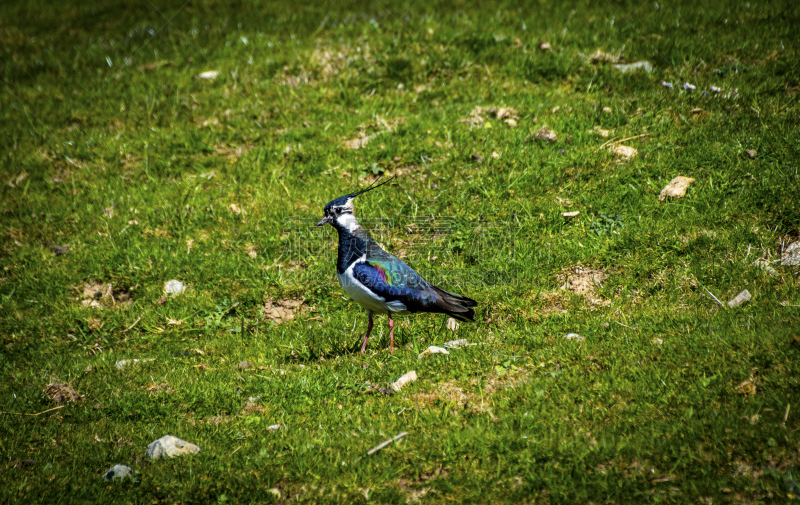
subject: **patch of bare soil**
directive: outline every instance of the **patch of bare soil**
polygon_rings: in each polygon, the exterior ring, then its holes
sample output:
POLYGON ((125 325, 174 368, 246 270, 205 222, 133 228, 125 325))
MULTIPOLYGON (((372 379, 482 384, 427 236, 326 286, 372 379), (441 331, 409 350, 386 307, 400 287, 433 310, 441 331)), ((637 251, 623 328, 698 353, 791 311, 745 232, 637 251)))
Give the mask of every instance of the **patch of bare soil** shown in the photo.
POLYGON ((545 126, 543 126, 538 130, 530 133, 525 139, 526 143, 527 141, 534 140, 547 143, 557 142, 557 137, 556 133, 545 126))
POLYGON ((90 282, 83 285, 74 287, 78 294, 77 300, 85 307, 102 308, 110 307, 117 308, 130 306, 133 302, 131 292, 133 290, 119 289, 114 289, 111 283, 90 282))
POLYGON ((267 299, 263 308, 262 313, 264 318, 278 323, 278 324, 294 320, 297 315, 303 312, 306 308, 302 300, 294 299, 285 299, 274 301, 271 299, 267 299))
POLYGON ((485 377, 472 379, 470 386, 477 386, 479 382, 483 383, 482 393, 472 392, 457 385, 452 381, 437 384, 433 391, 415 393, 411 399, 418 407, 431 406, 443 403, 452 405, 452 412, 467 410, 473 413, 484 412, 491 413, 489 403, 485 401, 485 395, 493 395, 516 387, 520 384, 527 382, 527 369, 517 369, 501 374, 494 372, 485 377))
POLYGON ((492 117, 500 121, 504 121, 508 127, 515 127, 519 119, 517 110, 510 107, 501 107, 493 106, 489 107, 475 106, 468 116, 458 121, 460 123, 467 124, 471 127, 483 125, 486 121, 485 116, 492 117))
POLYGON ((169 394, 175 392, 168 383, 162 383, 160 384, 153 382, 146 389, 148 393, 152 395, 154 394, 165 393, 169 394))
POLYGON ((398 126, 405 120, 401 118, 391 121, 387 121, 379 117, 374 122, 367 124, 363 124, 359 126, 359 131, 356 137, 352 139, 343 141, 343 145, 347 148, 357 150, 367 145, 381 134, 394 132, 398 126))
POLYGON ((602 283, 607 279, 608 275, 604 269, 594 269, 577 265, 557 275, 557 279, 561 284, 560 288, 584 297, 589 304, 607 306, 610 302, 601 298, 597 293, 597 288, 603 288, 602 283))
POLYGON ((52 383, 45 388, 44 393, 51 402, 58 404, 76 402, 82 398, 83 396, 74 389, 68 384, 52 383))

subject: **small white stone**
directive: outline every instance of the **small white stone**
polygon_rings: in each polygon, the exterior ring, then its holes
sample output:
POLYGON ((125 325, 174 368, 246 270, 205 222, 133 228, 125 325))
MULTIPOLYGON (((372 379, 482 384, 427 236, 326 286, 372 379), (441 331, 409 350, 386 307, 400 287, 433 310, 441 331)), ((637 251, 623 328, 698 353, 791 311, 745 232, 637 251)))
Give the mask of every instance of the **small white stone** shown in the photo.
POLYGON ((273 433, 282 427, 281 426, 280 424, 273 424, 275 425, 271 425, 266 429, 270 432, 273 433))
POLYGON ((430 346, 417 356, 419 360, 427 356, 434 354, 447 354, 445 355, 451 354, 445 348, 434 346, 430 346))
POLYGON ((282 495, 281 494, 280 490, 277 488, 270 488, 267 492, 275 496, 276 500, 280 500, 282 495))
POLYGON ((133 478, 133 471, 131 467, 125 465, 117 464, 107 471, 104 475, 104 479, 108 480, 112 480, 123 479, 129 477, 133 478))
POLYGON ((151 459, 158 459, 164 457, 172 458, 173 457, 188 454, 192 454, 200 452, 200 447, 196 445, 171 435, 167 435, 147 445, 146 456, 151 459))
POLYGON ((685 196, 688 186, 696 179, 688 177, 677 176, 665 187, 662 190, 659 196, 659 201, 665 201, 667 197, 674 198, 681 198, 685 196))
POLYGON ((155 358, 149 358, 145 359, 126 359, 116 362, 115 366, 118 370, 122 371, 127 367, 134 365, 138 365, 146 363, 155 361, 155 358))
POLYGON ((564 336, 565 339, 571 340, 584 341, 585 339, 584 337, 578 334, 574 333, 569 333, 564 336))
POLYGON ((204 80, 213 80, 217 78, 219 74, 219 71, 213 70, 209 71, 206 71, 201 73, 196 76, 197 79, 204 80))
POLYGON ((743 304, 751 299, 752 297, 748 290, 745 289, 738 294, 734 298, 730 300, 727 304, 729 308, 733 308, 743 304))
POLYGON ((633 159, 638 155, 638 151, 634 148, 628 146, 619 145, 610 147, 611 152, 617 156, 622 162, 627 162, 633 159))
POLYGON ((392 389, 396 392, 398 392, 407 384, 416 381, 418 377, 416 372, 412 370, 412 371, 408 372, 402 376, 396 381, 391 385, 392 389))
POLYGON ((580 213, 580 211, 571 211, 569 212, 563 212, 562 215, 561 213, 562 217, 569 218, 578 216, 580 213))
POLYGON ((460 325, 458 321, 453 318, 448 318, 446 322, 446 325, 449 331, 454 331, 458 330, 460 325))
POLYGON ((781 258, 781 265, 786 266, 800 266, 800 241, 796 241, 791 244, 783 250, 781 258))
POLYGON ((172 279, 164 283, 164 293, 167 295, 178 295, 184 293, 186 289, 186 287, 182 281, 172 279))

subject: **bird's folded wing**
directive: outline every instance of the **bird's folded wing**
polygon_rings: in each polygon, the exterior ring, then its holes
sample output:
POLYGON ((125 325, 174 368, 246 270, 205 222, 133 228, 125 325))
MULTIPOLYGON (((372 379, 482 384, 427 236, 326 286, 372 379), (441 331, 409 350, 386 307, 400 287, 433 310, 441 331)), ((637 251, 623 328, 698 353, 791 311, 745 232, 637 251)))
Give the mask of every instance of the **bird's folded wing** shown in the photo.
POLYGON ((385 259, 372 259, 354 266, 353 271, 354 277, 377 295, 388 301, 400 301, 413 311, 422 309, 427 306, 436 303, 436 296, 430 285, 409 267, 396 258, 389 258, 385 259))

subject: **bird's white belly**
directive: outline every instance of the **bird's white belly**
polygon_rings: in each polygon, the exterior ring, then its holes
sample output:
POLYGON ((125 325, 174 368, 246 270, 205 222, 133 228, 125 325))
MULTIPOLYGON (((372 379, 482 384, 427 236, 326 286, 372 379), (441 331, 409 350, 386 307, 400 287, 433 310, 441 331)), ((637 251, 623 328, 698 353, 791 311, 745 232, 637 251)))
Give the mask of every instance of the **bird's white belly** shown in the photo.
POLYGON ((336 274, 340 284, 349 296, 366 310, 378 313, 386 313, 390 312, 397 313, 407 313, 405 305, 398 301, 388 302, 382 297, 375 295, 351 274, 352 266, 343 274, 336 274))

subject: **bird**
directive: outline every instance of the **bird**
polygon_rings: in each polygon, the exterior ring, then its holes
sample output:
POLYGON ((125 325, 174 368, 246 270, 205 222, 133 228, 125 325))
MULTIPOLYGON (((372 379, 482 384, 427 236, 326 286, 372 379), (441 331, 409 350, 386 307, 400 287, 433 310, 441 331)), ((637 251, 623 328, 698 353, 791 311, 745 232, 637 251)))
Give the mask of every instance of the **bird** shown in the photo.
POLYGON ((430 283, 400 259, 385 251, 359 223, 354 214, 354 201, 356 197, 390 182, 394 177, 379 184, 377 180, 363 190, 336 198, 325 205, 324 216, 316 226, 332 225, 338 233, 338 246, 336 266, 338 280, 345 292, 367 312, 368 318, 367 331, 361 346, 361 354, 365 352, 367 342, 372 331, 374 314, 385 314, 388 318, 390 341, 390 352, 394 353, 394 322, 391 316, 410 314, 421 312, 445 314, 464 322, 474 322, 474 308, 478 305, 475 300, 442 289, 430 283))

